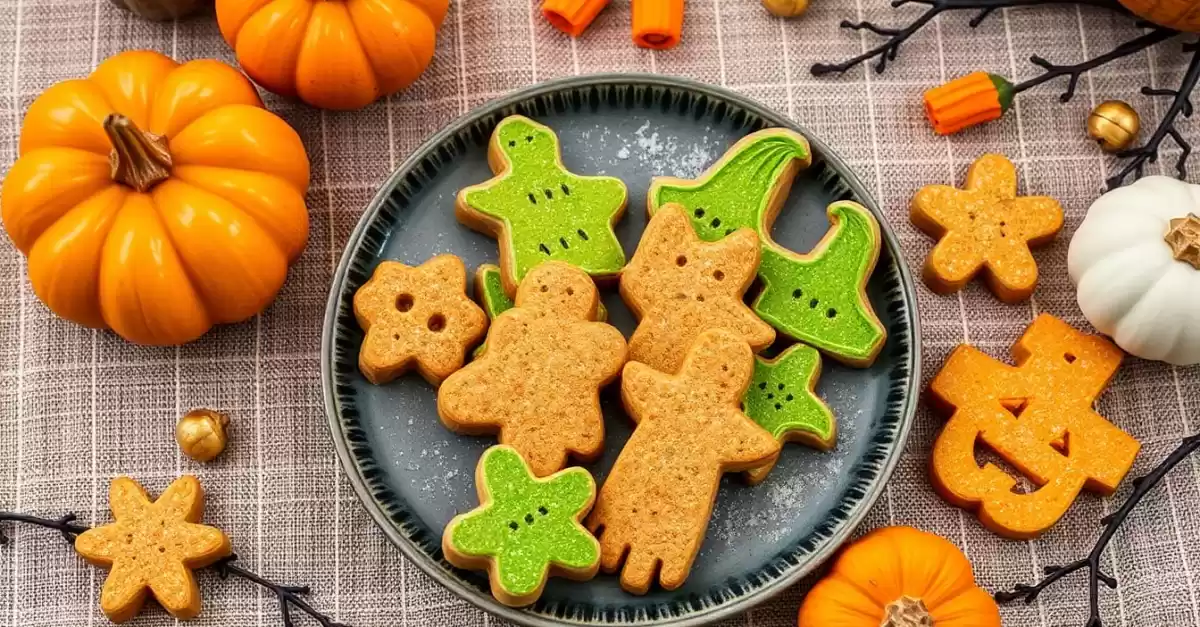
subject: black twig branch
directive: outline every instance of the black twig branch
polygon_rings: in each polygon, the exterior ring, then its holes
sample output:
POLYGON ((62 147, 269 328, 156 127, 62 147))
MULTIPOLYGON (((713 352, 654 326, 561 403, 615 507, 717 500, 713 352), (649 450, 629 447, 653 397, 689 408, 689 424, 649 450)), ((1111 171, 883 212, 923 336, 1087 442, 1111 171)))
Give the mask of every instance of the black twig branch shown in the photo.
POLYGON ((1083 569, 1088 569, 1089 603, 1089 617, 1085 627, 1102 627, 1099 605, 1099 583, 1103 583, 1110 588, 1117 587, 1117 580, 1101 571, 1100 559, 1118 529, 1147 494, 1154 489, 1170 471, 1200 448, 1200 433, 1187 438, 1162 462, 1148 474, 1133 480, 1134 489, 1118 510, 1100 520, 1104 528, 1093 548, 1086 558, 1061 566, 1049 566, 1045 568, 1045 577, 1035 585, 1018 584, 1010 591, 997 592, 994 596, 998 602, 1005 603, 1020 599, 1032 604, 1041 592, 1067 575, 1083 569))
MULTIPOLYGON (((284 627, 295 627, 290 611, 293 607, 313 618, 323 627, 348 627, 317 611, 301 597, 311 592, 307 586, 291 586, 276 584, 234 564, 238 556, 232 555, 209 566, 223 579, 233 576, 244 579, 272 591, 280 602, 281 612, 284 627)), ((66 542, 73 545, 77 536, 89 530, 89 527, 74 523, 77 517, 71 512, 57 519, 47 519, 25 514, 9 512, 0 512, 0 523, 9 522, 29 524, 59 531, 66 542)), ((0 526, 0 545, 8 545, 9 539, 0 526)))
POLYGON ((918 4, 929 7, 905 28, 884 28, 865 21, 855 22, 843 21, 841 27, 851 30, 866 30, 887 38, 883 43, 859 55, 839 63, 819 63, 812 66, 810 72, 817 76, 835 73, 842 73, 862 63, 876 59, 875 70, 881 73, 886 69, 887 63, 897 57, 900 46, 941 13, 958 10, 974 10, 979 12, 968 22, 972 28, 977 27, 995 10, 1010 7, 1042 5, 1058 3, 1087 5, 1101 7, 1124 13, 1129 13, 1114 0, 892 0, 891 5, 896 8, 909 4, 918 4))
POLYGON ((1162 117, 1156 130, 1144 144, 1135 148, 1118 153, 1116 157, 1128 160, 1119 172, 1107 181, 1108 188, 1113 189, 1123 184, 1132 174, 1134 179, 1141 177, 1147 163, 1156 163, 1163 140, 1170 137, 1181 150, 1181 154, 1174 167, 1180 179, 1187 175, 1186 162, 1190 155, 1192 149, 1175 127, 1180 115, 1189 118, 1193 110, 1190 96, 1200 79, 1200 46, 1193 42, 1185 45, 1184 50, 1193 54, 1192 59, 1178 89, 1174 90, 1164 90, 1148 88, 1143 89, 1143 93, 1153 96, 1169 95, 1173 97, 1171 105, 1162 117))
POLYGON ((1134 39, 1123 43, 1106 53, 1074 65, 1056 65, 1037 55, 1031 57, 1030 62, 1046 70, 1040 75, 1015 85, 1013 89, 1014 93, 1020 93, 1054 79, 1064 76, 1069 77, 1067 88, 1060 97, 1060 101, 1067 102, 1074 96, 1080 77, 1086 72, 1121 58, 1129 56, 1178 35, 1178 32, 1168 28, 1157 27, 1152 31, 1134 39))

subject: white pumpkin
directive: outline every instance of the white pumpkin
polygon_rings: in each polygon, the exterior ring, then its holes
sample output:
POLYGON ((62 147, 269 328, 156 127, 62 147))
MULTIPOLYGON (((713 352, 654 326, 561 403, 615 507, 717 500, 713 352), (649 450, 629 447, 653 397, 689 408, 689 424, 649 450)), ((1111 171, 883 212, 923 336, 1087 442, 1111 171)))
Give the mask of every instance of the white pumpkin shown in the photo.
POLYGON ((1105 194, 1095 201, 1071 241, 1068 254, 1068 271, 1077 289, 1077 299, 1082 312, 1096 329, 1112 338, 1125 351, 1141 358, 1181 365, 1200 364, 1200 217, 1200 186, 1161 176, 1151 176, 1105 194))

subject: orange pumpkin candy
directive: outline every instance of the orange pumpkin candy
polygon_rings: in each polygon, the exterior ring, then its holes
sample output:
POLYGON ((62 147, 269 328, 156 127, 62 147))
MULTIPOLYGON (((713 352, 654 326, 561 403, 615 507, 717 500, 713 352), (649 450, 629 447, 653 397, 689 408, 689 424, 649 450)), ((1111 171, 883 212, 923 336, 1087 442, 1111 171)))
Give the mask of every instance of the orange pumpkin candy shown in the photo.
POLYGON ((1185 32, 1200 32, 1200 0, 1120 0, 1121 4, 1138 16, 1159 25, 1185 32))
POLYGON ((155 51, 128 51, 106 59, 88 78, 61 82, 48 88, 29 106, 20 135, 19 156, 0 189, 0 217, 13 243, 27 258, 33 292, 57 315, 88 327, 109 328, 132 342, 169 346, 197 339, 214 324, 242 321, 265 309, 282 286, 290 263, 300 255, 308 234, 308 215, 303 199, 309 183, 309 163, 300 137, 281 119, 264 109, 253 86, 240 72, 216 60, 198 60, 180 65, 155 51))
POLYGON ((312 106, 329 109, 357 109, 408 86, 422 74, 434 56, 436 33, 447 12, 449 0, 216 0, 216 15, 222 35, 235 51, 239 64, 250 77, 270 91, 289 97, 297 97, 312 106))
POLYGON ((890 527, 873 531, 845 549, 827 576, 808 593, 799 613, 798 627, 916 627, 930 625, 934 627, 1001 627, 999 608, 992 597, 975 585, 971 564, 957 547, 939 536, 907 527, 890 527))

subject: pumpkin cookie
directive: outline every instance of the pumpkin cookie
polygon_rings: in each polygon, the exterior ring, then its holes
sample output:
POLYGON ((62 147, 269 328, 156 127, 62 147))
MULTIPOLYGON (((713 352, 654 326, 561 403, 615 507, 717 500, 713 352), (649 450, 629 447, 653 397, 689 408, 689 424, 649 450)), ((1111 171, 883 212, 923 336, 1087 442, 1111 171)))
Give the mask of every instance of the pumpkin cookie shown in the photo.
POLYGON ((488 322, 485 314, 466 294, 466 271, 461 259, 452 255, 438 255, 416 268, 392 261, 381 262, 369 280, 354 294, 354 310, 359 325, 366 333, 359 355, 359 368, 366 379, 375 384, 387 383, 405 373, 414 365, 425 379, 435 386, 463 365, 466 351, 484 334, 488 322))
POLYGON ((699 177, 693 180, 670 177, 654 177, 647 195, 647 209, 651 217, 664 205, 672 203, 682 206, 700 237, 708 242, 718 240, 741 228, 750 228, 767 240, 779 210, 788 195, 792 181, 797 173, 811 164, 811 152, 808 142, 802 135, 788 129, 768 128, 751 134, 741 139, 699 177))
POLYGON ((713 329, 700 334, 688 353, 678 375, 664 374, 642 363, 628 362, 622 376, 622 398, 627 412, 638 425, 614 464, 587 524, 601 541, 601 569, 613 573, 625 562, 619 581, 624 589, 637 595, 646 593, 656 577, 664 588, 675 589, 684 583, 704 537, 723 472, 759 469, 778 455, 780 446, 773 436, 739 411, 739 404, 754 372, 754 356, 744 339, 727 329, 713 329))
POLYGON ((980 521, 995 533, 1010 538, 1034 538, 1059 521, 1082 489, 1111 495, 1128 472, 1141 445, 1094 411, 1093 404, 1119 366, 1123 353, 1103 337, 1083 334, 1050 314, 1040 314, 1013 347, 1016 367, 1006 365, 965 344, 955 349, 929 386, 933 406, 951 417, 935 442, 931 460, 933 485, 946 500, 959 507, 978 510, 980 521), (979 465, 974 452, 978 443, 989 447, 1039 487, 1025 494, 1014 491, 1017 480, 993 464, 979 465))
POLYGON ((832 227, 810 253, 802 255, 786 250, 771 242, 764 243, 759 271, 764 287, 752 305, 756 314, 785 335, 813 346, 832 358, 851 366, 864 367, 872 364, 886 341, 886 331, 878 319, 865 293, 867 282, 877 262, 881 241, 878 223, 867 209, 854 202, 839 200, 826 209, 832 227))
POLYGON ((77 537, 74 544, 76 551, 91 564, 110 570, 102 589, 100 603, 105 614, 114 624, 130 620, 140 612, 148 593, 171 615, 178 619, 189 619, 198 615, 201 608, 200 592, 191 570, 208 566, 231 554, 231 545, 224 533, 213 527, 198 524, 203 515, 204 493, 199 481, 194 476, 182 476, 174 481, 156 501, 151 501, 144 489, 132 479, 121 477, 114 479, 110 487, 109 500, 115 522, 88 530, 77 537))
POLYGON ((975 161, 968 171, 965 190, 942 185, 932 185, 922 188, 912 199, 910 219, 916 227, 939 240, 927 258, 922 275, 931 290, 942 294, 956 292, 982 270, 988 288, 1004 302, 1017 302, 1029 298, 1037 285, 1038 269, 1029 248, 1051 242, 1063 226, 1063 209, 1057 200, 1043 196, 1017 197, 1017 171, 1012 162, 1002 155, 986 154, 975 161))
POLYGON ((621 277, 620 292, 625 302, 640 321, 630 340, 630 360, 641 362, 663 372, 676 372, 693 342, 703 331, 714 328, 726 328, 742 336, 755 352, 764 348, 775 339, 775 331, 744 304, 743 296, 754 279, 761 254, 757 235, 749 229, 741 229, 717 242, 707 243, 698 237, 679 205, 666 205, 659 210, 646 227, 636 252, 621 277))
MULTIPOLYGON (((832 410, 816 395, 815 387, 821 373, 821 362, 819 352, 805 344, 795 344, 773 359, 756 358, 754 376, 742 403, 745 414, 773 435, 780 442, 797 441, 822 451, 830 450, 836 442, 836 424, 832 410)), ((746 472, 750 484, 760 483, 773 468, 773 459, 771 464, 746 472)))
POLYGON ((605 435, 598 390, 615 379, 626 359, 626 343, 621 333, 612 326, 596 321, 599 292, 584 271, 563 262, 547 262, 530 271, 518 290, 514 307, 497 317, 487 338, 487 352, 447 379, 439 389, 438 412, 444 424, 453 431, 469 434, 498 433, 500 442, 515 448, 539 477, 563 469, 569 453, 588 462, 601 454, 605 435))
POLYGON ((455 517, 446 528, 442 537, 442 549, 448 562, 460 568, 489 571, 490 587, 495 598, 506 605, 520 607, 534 603, 540 597, 548 576, 562 576, 576 580, 590 580, 598 570, 600 552, 597 540, 579 523, 592 507, 596 491, 594 480, 586 470, 575 466, 542 479, 535 478, 516 450, 506 446, 495 446, 485 451, 477 466, 476 483, 481 507, 455 517))
POLYGON ((574 175, 563 166, 557 137, 552 130, 525 117, 515 115, 504 119, 496 127, 489 145, 489 162, 496 178, 461 190, 456 198, 456 216, 464 225, 499 239, 503 286, 507 294, 515 294, 518 284, 531 269, 546 260, 566 261, 597 278, 616 276, 625 263, 625 255, 612 228, 624 212, 627 194, 624 184, 614 177, 574 175))

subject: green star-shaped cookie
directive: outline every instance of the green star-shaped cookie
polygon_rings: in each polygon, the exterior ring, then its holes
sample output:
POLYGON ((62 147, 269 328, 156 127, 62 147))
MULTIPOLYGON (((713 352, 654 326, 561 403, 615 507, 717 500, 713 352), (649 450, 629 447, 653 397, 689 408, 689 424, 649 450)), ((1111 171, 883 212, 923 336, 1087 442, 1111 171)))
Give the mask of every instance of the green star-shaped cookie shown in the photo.
POLYGON ((594 480, 586 470, 575 466, 538 480, 514 448, 496 445, 485 451, 477 467, 476 480, 481 506, 452 520, 443 534, 442 548, 447 560, 461 568, 489 570, 492 593, 502 603, 517 607, 533 603, 540 596, 549 575, 560 575, 579 580, 591 579, 599 567, 600 543, 579 523, 592 507, 596 492, 594 480))
POLYGON ((777 213, 787 196, 792 180, 797 172, 811 164, 811 154, 808 142, 802 135, 786 129, 772 128, 756 132, 741 139, 697 179, 691 180, 668 177, 655 177, 648 194, 648 209, 652 216, 663 204, 678 203, 684 207, 699 236, 706 241, 718 240, 743 227, 750 228, 766 239, 777 213))
POLYGON ((466 225, 497 238, 500 245, 500 264, 505 292, 514 294, 518 283, 530 269, 544 261, 554 259, 575 265, 594 277, 615 276, 625 264, 625 256, 612 228, 623 213, 627 196, 626 188, 620 180, 612 177, 574 175, 562 165, 558 138, 549 128, 522 116, 510 116, 499 123, 492 136, 489 148, 489 163, 497 177, 483 183, 465 188, 457 195, 456 216, 466 225))
MULTIPOLYGON (((803 344, 794 344, 774 359, 757 358, 752 381, 743 399, 744 413, 782 442, 797 441, 821 450, 831 449, 836 439, 836 423, 832 410, 814 393, 821 369, 821 359, 818 350, 803 344)), ((772 469, 773 464, 747 472, 750 483, 759 483, 772 469)))
POLYGON ((820 243, 809 254, 801 255, 784 249, 769 241, 764 244, 758 273, 764 284, 763 290, 754 302, 753 309, 762 319, 793 339, 806 343, 847 364, 858 366, 871 365, 887 337, 865 294, 866 283, 876 264, 880 243, 879 225, 864 207, 848 200, 830 204, 826 210, 832 226, 820 243))

